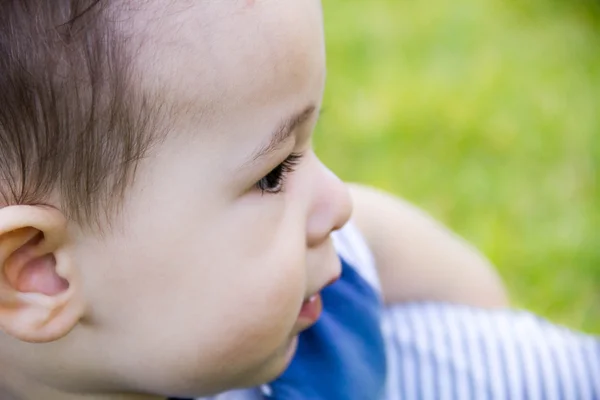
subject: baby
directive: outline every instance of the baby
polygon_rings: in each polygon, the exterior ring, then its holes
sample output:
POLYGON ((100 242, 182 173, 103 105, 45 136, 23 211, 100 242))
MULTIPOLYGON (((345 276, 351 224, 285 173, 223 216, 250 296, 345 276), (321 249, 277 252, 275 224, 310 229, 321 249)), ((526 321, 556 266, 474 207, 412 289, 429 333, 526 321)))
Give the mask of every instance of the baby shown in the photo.
MULTIPOLYGON (((266 396, 285 399, 363 399, 394 398, 402 359, 391 347, 399 345, 399 326, 412 326, 398 309, 384 316, 382 303, 429 298, 490 307, 506 305, 501 285, 485 263, 460 242, 399 201, 361 187, 353 187, 356 224, 347 224, 352 211, 349 189, 322 164, 311 149, 311 134, 319 114, 325 78, 325 60, 320 2, 316 0, 149 1, 11 0, 0 3, 0 143, 0 365, 5 399, 160 399, 219 395, 227 399, 257 399, 266 396), (469 277, 474 284, 449 285, 448 274, 469 277)), ((427 315, 410 309, 406 316, 427 315)))

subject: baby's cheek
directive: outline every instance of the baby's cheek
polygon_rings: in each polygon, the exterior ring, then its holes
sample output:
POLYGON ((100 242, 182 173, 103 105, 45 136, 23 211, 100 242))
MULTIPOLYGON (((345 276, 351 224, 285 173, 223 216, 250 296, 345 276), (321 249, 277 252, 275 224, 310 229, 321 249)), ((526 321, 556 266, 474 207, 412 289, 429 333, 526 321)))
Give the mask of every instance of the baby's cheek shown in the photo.
POLYGON ((281 271, 272 271, 266 276, 255 276, 256 282, 248 281, 243 291, 238 292, 236 299, 230 299, 228 310, 221 316, 228 320, 225 329, 225 336, 231 336, 232 347, 241 348, 249 343, 249 347, 257 348, 262 344, 267 347, 272 347, 274 339, 279 343, 289 337, 299 312, 304 294, 304 274, 298 273, 296 268, 280 265, 281 271))
MULTIPOLYGON (((181 277, 180 285, 186 288, 179 291, 188 300, 180 302, 186 310, 181 309, 179 314, 173 318, 191 329, 184 334, 187 345, 179 347, 180 360, 186 359, 189 365, 197 364, 185 372, 186 380, 193 382, 195 376, 220 387, 250 385, 270 380, 282 372, 286 365, 286 350, 290 345, 292 334, 306 290, 306 258, 305 239, 296 231, 280 231, 274 235, 257 237, 232 233, 228 235, 227 248, 220 248, 218 242, 213 246, 201 246, 205 250, 194 257, 202 267, 197 270, 199 275, 191 285, 189 276, 181 277)), ((170 310, 179 310, 176 306, 170 310)))
POLYGON ((246 288, 235 301, 230 303, 229 309, 222 316, 224 325, 220 329, 220 346, 223 350, 222 358, 226 360, 243 361, 251 367, 281 353, 281 347, 288 345, 304 296, 304 283, 305 279, 303 265, 297 265, 297 261, 290 259, 273 267, 267 277, 256 282, 247 282, 246 288))
MULTIPOLYGON (((259 384, 273 379, 282 372, 287 364, 285 356, 292 340, 291 333, 299 311, 300 303, 296 296, 289 296, 295 291, 282 285, 270 292, 264 292, 234 303, 215 320, 206 323, 211 324, 209 335, 198 349, 198 356, 201 360, 203 381, 217 385, 215 389, 259 384), (210 366, 209 372, 203 367, 210 366)), ((193 375, 189 378, 193 382, 193 375)))

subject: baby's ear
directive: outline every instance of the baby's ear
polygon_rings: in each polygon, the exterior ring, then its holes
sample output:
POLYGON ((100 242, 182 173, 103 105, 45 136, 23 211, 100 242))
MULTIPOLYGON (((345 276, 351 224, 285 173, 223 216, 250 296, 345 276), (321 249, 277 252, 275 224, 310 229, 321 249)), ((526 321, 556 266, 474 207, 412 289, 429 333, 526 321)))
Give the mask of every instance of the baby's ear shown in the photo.
POLYGON ((30 342, 50 342, 65 336, 78 322, 82 317, 84 310, 80 279, 71 254, 67 249, 67 229, 66 219, 62 213, 54 208, 41 206, 9 206, 0 209, 0 330, 23 341, 30 342))

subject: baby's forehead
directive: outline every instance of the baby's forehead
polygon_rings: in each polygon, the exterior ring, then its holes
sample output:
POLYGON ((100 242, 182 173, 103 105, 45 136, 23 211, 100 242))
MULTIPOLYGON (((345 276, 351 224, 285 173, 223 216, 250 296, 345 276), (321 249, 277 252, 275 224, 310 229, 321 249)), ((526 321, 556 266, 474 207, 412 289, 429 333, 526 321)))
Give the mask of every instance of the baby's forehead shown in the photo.
POLYGON ((314 70, 324 70, 320 2, 313 0, 237 0, 233 1, 174 1, 163 7, 164 2, 155 2, 139 12, 132 20, 132 41, 136 47, 134 66, 144 86, 152 91, 168 97, 169 103, 182 109, 233 109, 240 103, 267 101, 267 97, 277 97, 281 91, 302 90, 308 85, 317 84, 324 76, 315 77, 314 70))

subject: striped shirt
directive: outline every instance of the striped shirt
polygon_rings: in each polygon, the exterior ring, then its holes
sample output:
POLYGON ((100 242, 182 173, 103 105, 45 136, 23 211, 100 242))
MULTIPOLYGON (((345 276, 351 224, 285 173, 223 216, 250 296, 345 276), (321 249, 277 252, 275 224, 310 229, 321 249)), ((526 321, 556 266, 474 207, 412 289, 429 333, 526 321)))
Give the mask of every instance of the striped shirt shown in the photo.
POLYGON ((454 305, 430 303, 394 305, 385 311, 383 330, 386 338, 388 360, 386 400, 436 399, 443 400, 466 399, 503 399, 518 400, 522 399, 575 400, 600 400, 600 341, 596 338, 576 333, 565 328, 554 325, 527 312, 508 310, 489 311, 454 305))

